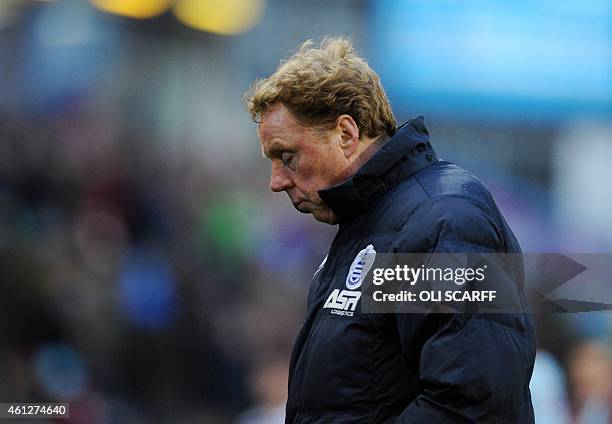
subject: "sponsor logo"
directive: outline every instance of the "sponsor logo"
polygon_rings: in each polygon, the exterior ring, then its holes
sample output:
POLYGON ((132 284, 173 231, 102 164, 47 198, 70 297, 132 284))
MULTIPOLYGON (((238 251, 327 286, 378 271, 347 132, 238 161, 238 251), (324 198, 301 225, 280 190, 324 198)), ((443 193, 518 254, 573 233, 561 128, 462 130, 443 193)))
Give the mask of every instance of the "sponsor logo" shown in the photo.
POLYGON ((358 302, 361 296, 361 292, 357 291, 334 289, 331 293, 324 305, 323 308, 330 308, 332 314, 347 316, 353 316, 358 302))
POLYGON ((351 290, 354 290, 360 287, 367 274, 374 263, 376 252, 372 244, 370 244, 359 252, 352 263, 346 279, 346 287, 351 290))

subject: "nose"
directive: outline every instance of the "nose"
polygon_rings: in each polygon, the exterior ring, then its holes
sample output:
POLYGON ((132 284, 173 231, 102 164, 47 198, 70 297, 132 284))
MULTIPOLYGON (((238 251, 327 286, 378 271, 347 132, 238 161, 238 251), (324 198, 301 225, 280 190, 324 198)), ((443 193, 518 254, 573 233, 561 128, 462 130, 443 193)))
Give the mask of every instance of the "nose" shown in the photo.
POLYGON ((280 192, 292 187, 293 182, 286 169, 280 164, 273 163, 272 166, 270 184, 270 190, 274 192, 280 192))

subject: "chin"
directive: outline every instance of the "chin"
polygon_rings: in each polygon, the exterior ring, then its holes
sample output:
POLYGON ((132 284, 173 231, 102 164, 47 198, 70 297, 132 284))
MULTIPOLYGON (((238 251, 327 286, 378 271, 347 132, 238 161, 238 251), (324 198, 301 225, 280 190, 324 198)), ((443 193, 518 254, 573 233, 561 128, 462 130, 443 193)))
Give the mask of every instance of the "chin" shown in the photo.
POLYGON ((309 208, 306 206, 301 205, 305 202, 301 202, 297 204, 294 204, 294 208, 301 213, 307 214, 308 213, 313 213, 313 211, 309 208))
POLYGON ((337 215, 330 210, 328 209, 324 209, 326 210, 319 210, 312 212, 314 218, 318 221, 331 225, 335 225, 339 223, 339 219, 338 219, 337 215))

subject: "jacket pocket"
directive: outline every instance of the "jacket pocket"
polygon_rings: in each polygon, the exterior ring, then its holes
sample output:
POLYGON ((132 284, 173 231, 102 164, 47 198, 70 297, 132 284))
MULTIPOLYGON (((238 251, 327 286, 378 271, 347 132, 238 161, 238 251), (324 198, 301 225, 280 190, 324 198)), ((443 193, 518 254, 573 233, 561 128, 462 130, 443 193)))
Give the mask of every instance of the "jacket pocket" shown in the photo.
POLYGON ((373 377, 375 360, 372 347, 373 340, 376 336, 376 328, 367 320, 350 317, 331 317, 321 317, 322 321, 313 337, 305 365, 302 390, 302 413, 310 413, 336 411, 340 413, 350 411, 354 413, 360 411, 366 414, 372 413, 375 389, 376 390, 373 377))

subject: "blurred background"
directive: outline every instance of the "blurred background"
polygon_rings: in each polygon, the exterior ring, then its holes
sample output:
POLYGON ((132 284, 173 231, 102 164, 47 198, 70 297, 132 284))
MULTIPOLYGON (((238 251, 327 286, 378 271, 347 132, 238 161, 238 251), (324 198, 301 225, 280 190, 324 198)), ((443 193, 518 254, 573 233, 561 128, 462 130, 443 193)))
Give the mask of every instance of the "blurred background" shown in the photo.
MULTIPOLYGON (((261 155, 254 125, 240 105, 240 97, 256 77, 266 77, 302 40, 347 34, 381 77, 400 123, 424 113, 437 154, 474 172, 488 185, 526 252, 612 252, 612 4, 611 0, 415 1, 148 0, 0 0, 0 402, 33 401, 70 402, 72 423, 282 423, 289 353, 303 317, 309 280, 326 253, 335 230, 295 211, 285 196, 268 192, 269 165, 261 155)), ((531 388, 538 423, 612 423, 611 313, 593 313, 537 315, 539 350, 531 388)))

